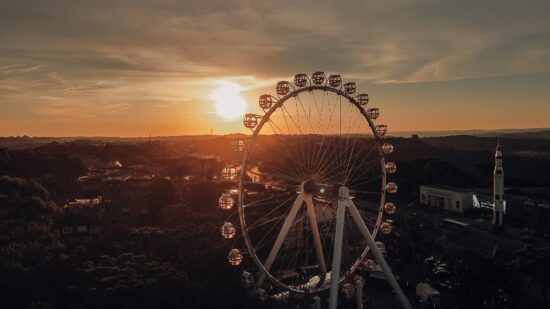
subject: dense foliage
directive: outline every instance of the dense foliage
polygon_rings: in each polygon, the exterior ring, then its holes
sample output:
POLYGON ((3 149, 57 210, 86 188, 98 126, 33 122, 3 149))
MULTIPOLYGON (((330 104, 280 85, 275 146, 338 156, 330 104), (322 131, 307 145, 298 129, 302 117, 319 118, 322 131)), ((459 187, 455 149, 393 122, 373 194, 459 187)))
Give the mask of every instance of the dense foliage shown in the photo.
MULTIPOLYGON (((220 193, 227 184, 214 180, 224 161, 236 160, 241 154, 226 151, 230 139, 218 137, 205 137, 176 142, 105 143, 86 141, 47 144, 34 149, 18 150, 0 149, 0 184, 0 308, 242 308, 251 305, 239 283, 239 269, 226 264, 227 244, 218 233, 225 216, 215 208, 220 193), (62 236, 54 232, 54 223, 62 212, 61 206, 69 199, 81 196, 93 197, 102 194, 110 203, 101 220, 101 234, 86 240, 62 236), (128 165, 146 165, 160 177, 144 182, 81 184, 76 179, 86 173, 86 167, 108 165, 119 160, 128 165), (196 153, 200 151, 214 154, 221 159, 196 153), (191 182, 186 178, 189 174, 195 177, 191 182)), ((460 308, 478 308, 495 301, 504 290, 508 294, 512 307, 544 308, 550 283, 550 250, 526 248, 510 256, 485 256, 462 247, 448 248, 438 238, 440 231, 431 223, 414 216, 402 222, 397 216, 397 237, 386 242, 395 251, 391 262, 403 276, 420 281, 428 277, 435 281, 451 280, 459 285, 446 302, 460 308), (444 278, 433 277, 429 267, 420 267, 428 256, 434 256, 450 265, 450 274, 444 278)), ((397 147, 390 159, 397 162, 399 172, 392 178, 400 184, 399 197, 404 199, 416 196, 420 184, 445 184, 460 187, 490 187, 495 138, 394 138, 389 140, 397 147)), ((529 153, 521 151, 521 142, 505 138, 501 143, 506 152, 507 184, 549 186, 550 180, 548 173, 550 161, 544 154, 547 144, 536 144, 529 153)))

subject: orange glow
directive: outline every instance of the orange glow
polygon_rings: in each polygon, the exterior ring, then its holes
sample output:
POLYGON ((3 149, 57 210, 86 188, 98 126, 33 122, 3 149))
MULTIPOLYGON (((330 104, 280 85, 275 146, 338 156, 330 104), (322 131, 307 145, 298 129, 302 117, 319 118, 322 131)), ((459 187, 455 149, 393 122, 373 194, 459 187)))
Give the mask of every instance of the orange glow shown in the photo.
POLYGON ((234 121, 242 118, 247 109, 247 103, 240 94, 243 89, 243 87, 235 83, 222 80, 217 82, 219 86, 211 93, 210 99, 214 101, 215 114, 227 121, 234 121))

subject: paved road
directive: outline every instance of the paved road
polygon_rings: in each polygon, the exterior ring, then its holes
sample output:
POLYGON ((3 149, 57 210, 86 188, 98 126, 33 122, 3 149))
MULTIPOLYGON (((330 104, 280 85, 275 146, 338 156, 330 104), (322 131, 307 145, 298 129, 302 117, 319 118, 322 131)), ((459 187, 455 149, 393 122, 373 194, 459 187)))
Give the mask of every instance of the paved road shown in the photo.
POLYGON ((429 221, 435 225, 442 223, 442 218, 450 218, 465 222, 470 225, 468 231, 452 231, 453 237, 446 240, 456 245, 474 250, 485 255, 492 254, 496 245, 499 251, 507 253, 511 253, 519 249, 523 248, 526 244, 508 235, 501 235, 493 233, 490 229, 490 225, 486 222, 485 223, 477 221, 476 218, 468 217, 457 215, 447 212, 439 212, 432 209, 428 209, 427 206, 421 205, 410 207, 405 203, 399 203, 400 207, 398 208, 399 216, 403 218, 410 218, 415 214, 424 220, 429 221))

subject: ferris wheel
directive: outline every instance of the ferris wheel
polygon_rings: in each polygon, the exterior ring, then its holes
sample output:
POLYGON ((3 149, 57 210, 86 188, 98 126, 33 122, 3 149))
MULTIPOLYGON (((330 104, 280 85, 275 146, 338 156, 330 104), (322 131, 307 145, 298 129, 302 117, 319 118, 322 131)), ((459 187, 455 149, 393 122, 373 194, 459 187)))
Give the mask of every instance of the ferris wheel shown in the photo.
POLYGON ((247 146, 242 148, 244 155, 242 163, 230 165, 223 169, 238 184, 233 191, 224 193, 219 202, 222 209, 237 208, 240 230, 229 220, 222 227, 222 235, 228 239, 239 233, 247 249, 232 248, 228 257, 230 264, 240 265, 246 252, 260 271, 246 280, 256 289, 271 292, 278 290, 299 294, 316 293, 330 290, 331 309, 336 305, 339 284, 352 278, 359 266, 380 266, 405 308, 410 307, 384 258, 386 249, 383 241, 392 233, 393 223, 391 217, 397 209, 388 196, 397 191, 397 184, 388 179, 398 170, 396 164, 386 159, 394 150, 394 146, 382 139, 387 134, 387 125, 375 123, 380 115, 379 108, 370 106, 368 93, 358 93, 354 82, 344 83, 340 75, 327 75, 323 72, 315 72, 310 76, 304 73, 296 74, 293 82, 279 81, 275 88, 275 95, 265 94, 260 96, 259 105, 263 114, 245 114, 243 125, 253 132, 247 146))

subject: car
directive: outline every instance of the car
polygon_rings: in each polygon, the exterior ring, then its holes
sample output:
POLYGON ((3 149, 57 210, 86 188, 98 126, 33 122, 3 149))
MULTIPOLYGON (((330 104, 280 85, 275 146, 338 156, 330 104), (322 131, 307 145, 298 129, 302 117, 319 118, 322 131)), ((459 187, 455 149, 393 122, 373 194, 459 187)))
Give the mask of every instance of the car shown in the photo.
POLYGON ((435 257, 431 256, 428 257, 424 259, 424 263, 429 264, 431 264, 435 263, 436 259, 435 261, 435 257))
POLYGON ((446 270, 438 270, 434 272, 435 275, 440 276, 446 276, 450 274, 450 272, 446 270))

